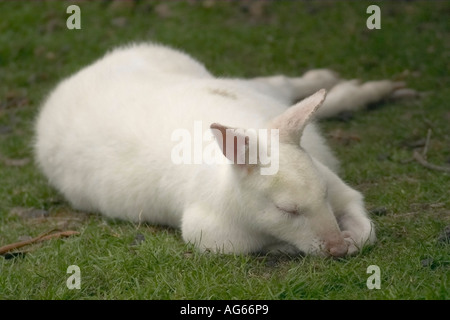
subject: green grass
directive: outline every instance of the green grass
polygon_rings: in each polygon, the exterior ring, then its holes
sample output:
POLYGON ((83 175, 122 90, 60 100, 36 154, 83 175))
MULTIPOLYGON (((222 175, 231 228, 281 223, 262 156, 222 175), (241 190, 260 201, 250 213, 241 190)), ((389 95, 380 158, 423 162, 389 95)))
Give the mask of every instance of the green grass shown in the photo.
POLYGON ((25 256, 11 259, 0 258, 0 299, 450 299, 449 268, 450 264, 449 245, 437 241, 439 234, 450 221, 450 175, 427 169, 411 160, 414 142, 425 138, 429 128, 432 132, 427 156, 431 163, 448 166, 450 154, 449 25, 450 2, 446 1, 399 2, 378 2, 382 12, 382 29, 369 31, 366 27, 368 1, 328 2, 272 1, 265 4, 261 15, 252 3, 209 1, 173 2, 162 3, 140 1, 133 7, 111 5, 107 2, 77 1, 82 13, 82 30, 67 30, 66 25, 68 2, 0 1, 0 246, 17 241, 22 235, 36 236, 57 226, 81 231, 78 237, 48 241, 25 249, 29 251, 25 256), (11 159, 32 159, 33 122, 44 97, 58 82, 116 45, 143 40, 157 41, 181 48, 201 60, 217 75, 247 77, 281 73, 296 76, 311 68, 326 67, 338 71, 343 77, 369 79, 393 78, 406 81, 409 86, 427 94, 423 99, 411 102, 390 102, 374 110, 357 113, 350 122, 334 120, 324 122, 322 127, 331 145, 342 161, 342 176, 348 183, 364 193, 368 209, 386 207, 386 214, 373 217, 378 230, 379 241, 355 257, 339 260, 312 257, 298 258, 201 254, 182 242, 180 231, 108 220, 94 215, 86 216, 73 212, 56 191, 51 189, 32 161, 18 166, 11 159), (76 264, 81 268, 81 290, 70 290, 66 288, 67 266, 76 264), (51 214, 46 219, 24 219, 11 213, 18 207, 45 209, 51 214), (381 290, 369 290, 366 285, 368 265, 378 265, 381 269, 381 290), (138 232, 145 236, 145 241, 136 247, 130 245, 138 232), (359 139, 338 140, 335 136, 355 136, 359 139))

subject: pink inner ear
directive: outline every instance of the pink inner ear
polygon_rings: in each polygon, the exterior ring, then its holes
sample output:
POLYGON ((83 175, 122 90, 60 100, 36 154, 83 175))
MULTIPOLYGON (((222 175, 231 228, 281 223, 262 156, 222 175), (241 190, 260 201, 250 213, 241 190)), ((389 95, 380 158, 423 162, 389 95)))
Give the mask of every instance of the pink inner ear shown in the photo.
POLYGON ((226 130, 229 128, 217 123, 214 123, 210 125, 210 128, 213 129, 212 131, 218 142, 219 146, 224 154, 225 155, 226 154, 225 149, 226 151, 226 130))
POLYGON ((236 164, 245 164, 245 159, 237 158, 240 157, 245 156, 247 147, 249 142, 249 138, 247 136, 236 133, 236 129, 222 125, 217 123, 210 124, 210 127, 215 136, 224 156, 236 164))

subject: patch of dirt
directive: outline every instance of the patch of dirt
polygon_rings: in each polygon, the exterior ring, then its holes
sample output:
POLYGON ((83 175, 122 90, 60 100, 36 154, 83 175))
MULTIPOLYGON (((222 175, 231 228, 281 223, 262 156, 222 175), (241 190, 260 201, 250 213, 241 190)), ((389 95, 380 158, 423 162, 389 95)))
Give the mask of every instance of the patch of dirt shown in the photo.
POLYGON ((447 225, 442 231, 437 240, 438 240, 439 243, 446 244, 450 244, 450 225, 447 225))
POLYGON ((30 102, 28 98, 26 93, 22 90, 9 90, 11 91, 7 92, 4 99, 0 100, 0 109, 6 109, 19 108, 28 105, 30 102))
POLYGON ((386 216, 384 215, 388 214, 388 208, 386 207, 377 207, 375 208, 374 208, 369 211, 370 213, 370 215, 382 216, 386 216))
POLYGON ((137 233, 135 236, 135 237, 131 243, 130 244, 131 247, 136 247, 142 244, 145 240, 145 236, 141 233, 137 233))
POLYGON ((13 216, 17 216, 23 219, 23 221, 29 225, 45 225, 51 228, 63 230, 68 229, 77 229, 87 222, 91 214, 81 212, 77 212, 65 207, 63 208, 49 210, 37 209, 38 208, 15 207, 10 210, 9 214, 13 216))
POLYGON ((16 207, 10 210, 10 215, 19 216, 20 218, 27 219, 45 218, 49 216, 49 211, 33 208, 16 207))
POLYGON ((359 142, 361 141, 361 137, 359 135, 344 131, 345 130, 339 129, 335 129, 328 134, 329 137, 334 140, 343 145, 348 145, 352 143, 359 142))

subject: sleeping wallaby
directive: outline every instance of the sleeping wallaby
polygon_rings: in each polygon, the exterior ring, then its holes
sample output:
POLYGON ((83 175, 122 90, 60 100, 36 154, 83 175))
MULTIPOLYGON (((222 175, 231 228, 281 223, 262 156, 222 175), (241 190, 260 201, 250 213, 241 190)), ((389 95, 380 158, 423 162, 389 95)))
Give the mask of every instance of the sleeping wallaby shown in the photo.
POLYGON ((94 63, 61 82, 47 99, 37 119, 35 149, 37 162, 52 185, 64 195, 75 209, 101 213, 108 217, 147 222, 181 228, 183 239, 201 249, 224 253, 245 253, 275 251, 341 257, 356 253, 363 245, 375 242, 375 231, 364 207, 362 195, 344 183, 337 175, 338 163, 311 119, 331 116, 345 110, 355 110, 391 95, 400 85, 386 80, 370 82, 361 85, 354 81, 341 80, 330 70, 313 70, 298 78, 279 76, 248 79, 233 79, 217 78, 210 74, 203 65, 184 53, 161 45, 144 43, 116 49, 94 63))

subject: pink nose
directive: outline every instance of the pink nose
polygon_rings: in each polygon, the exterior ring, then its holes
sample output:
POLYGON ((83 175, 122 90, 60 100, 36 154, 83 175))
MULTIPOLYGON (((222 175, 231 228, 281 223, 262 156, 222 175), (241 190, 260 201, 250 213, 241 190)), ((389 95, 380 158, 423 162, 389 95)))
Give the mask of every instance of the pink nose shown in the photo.
POLYGON ((341 243, 334 244, 329 246, 328 249, 329 254, 334 257, 343 257, 347 254, 348 250, 348 246, 347 243, 343 242, 339 242, 341 243))

